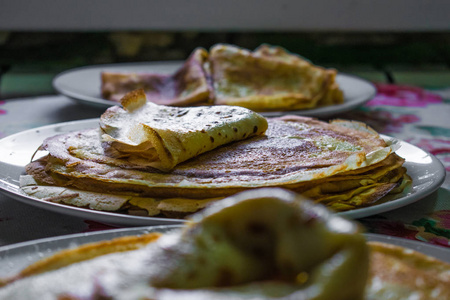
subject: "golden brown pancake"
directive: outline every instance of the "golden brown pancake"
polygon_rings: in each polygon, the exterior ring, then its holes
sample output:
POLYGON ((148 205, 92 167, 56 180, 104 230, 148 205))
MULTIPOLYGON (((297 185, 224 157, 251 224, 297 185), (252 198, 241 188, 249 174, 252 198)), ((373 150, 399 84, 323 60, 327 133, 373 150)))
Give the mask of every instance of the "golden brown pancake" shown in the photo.
POLYGON ((217 45, 211 49, 209 58, 211 69, 212 80, 214 87, 216 104, 237 105, 249 108, 256 111, 269 111, 309 109, 322 105, 338 104, 343 102, 343 94, 335 82, 336 71, 326 69, 316 66, 296 55, 290 54, 280 47, 273 47, 266 45, 261 46, 253 52, 240 48, 227 45, 217 45))

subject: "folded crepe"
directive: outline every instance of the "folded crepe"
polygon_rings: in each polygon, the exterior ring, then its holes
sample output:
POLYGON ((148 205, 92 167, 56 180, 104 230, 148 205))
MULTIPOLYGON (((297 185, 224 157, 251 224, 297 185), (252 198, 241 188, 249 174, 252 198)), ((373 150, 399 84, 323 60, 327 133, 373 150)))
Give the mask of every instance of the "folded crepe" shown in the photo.
POLYGON ((216 148, 225 144, 263 134, 267 128, 267 120, 259 114, 241 107, 221 106, 208 106, 185 108, 161 106, 146 101, 145 92, 141 89, 127 94, 120 100, 123 108, 116 106, 108 109, 100 118, 100 126, 103 133, 102 138, 103 146, 107 155, 116 158, 126 158, 142 165, 147 165, 162 170, 170 170, 178 164, 189 159, 216 148))
POLYGON ((178 106, 199 105, 206 103, 213 103, 217 105, 238 105, 257 111, 271 111, 308 109, 320 106, 338 104, 344 102, 344 96, 336 81, 336 70, 323 68, 315 65, 297 55, 288 52, 280 47, 262 45, 253 52, 245 49, 230 45, 219 44, 212 47, 209 52, 203 49, 196 49, 180 69, 174 74, 131 73, 107 72, 102 72, 102 97, 117 101, 126 93, 139 88, 144 89, 149 101, 159 104, 178 106))
MULTIPOLYGON (((47 151, 47 155, 29 164, 25 169, 36 181, 35 189, 43 189, 47 186, 58 186, 83 191, 139 197, 139 200, 126 200, 118 211, 123 212, 140 208, 153 216, 157 212, 170 217, 177 216, 182 217, 219 199, 241 191, 261 187, 283 187, 303 194, 338 211, 343 211, 380 203, 387 194, 401 192, 409 185, 410 179, 403 166, 404 160, 395 154, 396 145, 387 143, 374 131, 362 123, 339 120, 329 123, 306 117, 289 116, 281 118, 268 119, 268 128, 265 134, 222 146, 179 164, 169 171, 162 172, 131 157, 112 157, 107 155, 99 137, 99 129, 92 129, 60 135, 46 139, 40 149, 47 151)), ((65 197, 62 201, 76 203, 76 198, 69 200, 65 197)), ((41 193, 40 199, 46 199, 45 193, 41 193)), ((30 194, 31 187, 23 191, 30 194)))
POLYGON ((394 300, 415 299, 419 300, 446 299, 450 298, 450 265, 444 262, 409 249, 377 242, 367 243, 358 224, 333 214, 322 206, 317 205, 294 193, 279 189, 260 189, 241 193, 217 203, 190 218, 183 228, 167 232, 125 237, 88 244, 65 250, 32 264, 19 273, 0 280, 4 286, 0 291, 0 299, 209 299, 246 299, 361 300, 390 299, 394 300))
POLYGON ((140 89, 144 89, 149 101, 161 105, 187 106, 199 103, 205 105, 212 104, 213 99, 212 88, 203 66, 206 62, 208 54, 206 50, 197 48, 190 56, 183 65, 173 74, 167 74, 119 72, 102 72, 101 77, 101 93, 104 98, 118 102, 128 93, 134 90, 140 89))
POLYGON ((343 94, 335 82, 336 71, 316 66, 301 57, 287 52, 280 47, 271 47, 267 45, 262 45, 253 52, 233 46, 218 45, 211 49, 209 57, 216 104, 237 105, 249 108, 258 111, 287 110, 309 109, 322 105, 338 104, 343 102, 343 94))

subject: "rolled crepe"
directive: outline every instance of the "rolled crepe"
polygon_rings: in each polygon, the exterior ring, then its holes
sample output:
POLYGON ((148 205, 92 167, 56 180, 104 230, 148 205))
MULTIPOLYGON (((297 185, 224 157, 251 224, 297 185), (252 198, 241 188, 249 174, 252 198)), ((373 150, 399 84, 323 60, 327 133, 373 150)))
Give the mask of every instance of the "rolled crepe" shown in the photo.
POLYGON ((122 100, 123 109, 116 106, 108 109, 101 117, 102 140, 105 153, 112 157, 130 157, 137 163, 166 171, 171 169, 180 163, 198 155, 228 143, 263 134, 268 126, 266 119, 258 114, 242 107, 220 106, 207 106, 186 108, 161 106, 147 101, 143 90, 136 90, 126 95, 122 100))

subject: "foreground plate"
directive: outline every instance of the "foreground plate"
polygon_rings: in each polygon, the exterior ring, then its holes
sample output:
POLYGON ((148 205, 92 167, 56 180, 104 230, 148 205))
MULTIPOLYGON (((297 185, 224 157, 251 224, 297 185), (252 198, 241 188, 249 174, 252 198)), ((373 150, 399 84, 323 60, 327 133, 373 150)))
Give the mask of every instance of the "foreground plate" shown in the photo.
MULTIPOLYGON (((124 236, 145 234, 151 232, 166 232, 181 227, 180 226, 167 226, 145 227, 121 229, 70 235, 49 238, 26 242, 8 246, 0 247, 0 278, 10 276, 19 272, 24 268, 34 262, 49 256, 58 251, 69 248, 73 248, 84 244, 102 241, 124 236)), ((368 241, 374 241, 387 243, 412 249, 434 257, 444 261, 450 262, 449 251, 447 248, 432 245, 421 242, 399 238, 375 234, 365 234, 368 241)))
POLYGON ((167 226, 161 226, 145 227, 118 229, 69 235, 47 238, 0 247, 0 278, 17 273, 25 267, 36 261, 49 256, 58 251, 83 245, 83 244, 97 242, 125 236, 146 234, 152 232, 166 232, 180 227, 180 225, 171 225, 167 226))
MULTIPOLYGON (((66 132, 98 127, 98 119, 85 120, 55 124, 25 131, 0 140, 0 191, 15 199, 25 203, 60 213, 88 219, 109 224, 132 226, 155 225, 182 224, 183 220, 164 218, 147 217, 127 215, 117 213, 97 211, 50 202, 34 198, 21 193, 19 187, 19 176, 24 173, 24 166, 29 163, 33 154, 45 138, 66 132)), ((431 154, 417 147, 405 142, 400 142, 400 148, 396 153, 407 160, 404 164, 413 180, 412 187, 403 193, 394 197, 388 196, 390 201, 370 207, 362 208, 341 213, 339 214, 352 218, 359 218, 395 209, 410 204, 423 198, 435 191, 442 183, 445 178, 445 170, 441 162, 431 154)))
MULTIPOLYGON (((58 92, 79 102, 93 106, 106 108, 117 104, 118 103, 103 99, 100 94, 101 84, 101 78, 100 74, 104 71, 133 72, 144 72, 170 74, 177 70, 183 62, 177 61, 134 63, 121 64, 99 65, 77 68, 66 71, 56 76, 53 81, 53 86, 58 92)), ((374 97, 376 92, 375 88, 370 82, 354 76, 343 74, 337 74, 337 81, 344 93, 344 104, 328 106, 309 110, 302 110, 286 112, 272 112, 262 113, 266 116, 279 116, 287 113, 308 116, 323 117, 351 110, 363 104, 374 97)))

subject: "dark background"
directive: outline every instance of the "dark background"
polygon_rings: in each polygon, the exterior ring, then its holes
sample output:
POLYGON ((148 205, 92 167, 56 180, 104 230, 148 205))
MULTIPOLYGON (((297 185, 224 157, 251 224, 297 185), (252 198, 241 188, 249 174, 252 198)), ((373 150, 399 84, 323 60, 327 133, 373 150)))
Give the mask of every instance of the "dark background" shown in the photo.
POLYGON ((245 32, 237 33, 220 32, 132 31, 102 32, 8 32, 0 32, 0 66, 1 70, 0 97, 6 98, 54 93, 51 83, 52 78, 60 72, 71 68, 95 64, 169 60, 184 60, 197 47, 208 48, 217 43, 230 43, 253 50, 262 43, 282 46, 292 52, 297 53, 320 65, 336 68, 343 72, 351 73, 376 82, 390 82, 402 84, 419 84, 428 88, 441 87, 450 83, 450 35, 446 32, 410 32, 406 33, 372 32, 346 32, 288 32, 245 32))

